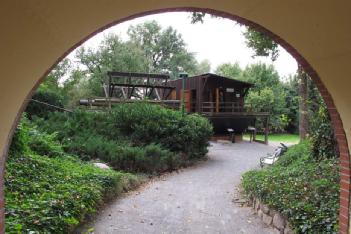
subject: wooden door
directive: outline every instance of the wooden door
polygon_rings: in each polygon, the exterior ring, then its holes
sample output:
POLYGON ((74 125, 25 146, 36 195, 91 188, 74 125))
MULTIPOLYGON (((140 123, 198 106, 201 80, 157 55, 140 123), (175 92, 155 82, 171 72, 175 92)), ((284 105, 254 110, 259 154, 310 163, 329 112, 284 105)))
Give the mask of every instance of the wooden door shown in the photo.
POLYGON ((172 90, 170 96, 171 101, 172 100, 176 100, 176 90, 172 90))
MULTIPOLYGON (((191 90, 185 90, 184 93, 185 110, 187 112, 191 112, 191 90)), ((181 89, 181 101, 182 99, 183 92, 181 89)))

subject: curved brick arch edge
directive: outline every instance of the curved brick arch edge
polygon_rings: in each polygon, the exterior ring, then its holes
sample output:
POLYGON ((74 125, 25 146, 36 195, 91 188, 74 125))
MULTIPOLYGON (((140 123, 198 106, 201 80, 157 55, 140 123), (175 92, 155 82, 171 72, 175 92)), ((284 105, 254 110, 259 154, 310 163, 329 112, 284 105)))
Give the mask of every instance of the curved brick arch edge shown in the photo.
POLYGON ((5 233, 4 196, 4 177, 5 165, 8 151, 14 132, 22 114, 26 107, 29 99, 40 84, 54 67, 71 52, 82 44, 87 40, 92 37, 108 28, 120 23, 140 17, 154 14, 172 12, 190 12, 197 11, 211 14, 232 20, 244 25, 249 26, 263 33, 268 36, 290 53, 309 75, 312 79, 320 92, 326 104, 331 119, 334 132, 338 146, 340 163, 340 200, 339 223, 340 228, 339 233, 348 233, 349 227, 349 215, 350 193, 350 155, 347 140, 342 121, 331 96, 319 77, 317 73, 302 55, 286 41, 267 29, 257 23, 253 22, 241 17, 224 12, 205 8, 182 7, 178 8, 167 8, 148 11, 129 16, 120 20, 114 21, 96 30, 75 44, 60 57, 56 61, 43 75, 29 93, 23 103, 15 119, 8 136, 6 146, 0 160, 0 170, 1 174, 0 181, 0 233, 5 233))

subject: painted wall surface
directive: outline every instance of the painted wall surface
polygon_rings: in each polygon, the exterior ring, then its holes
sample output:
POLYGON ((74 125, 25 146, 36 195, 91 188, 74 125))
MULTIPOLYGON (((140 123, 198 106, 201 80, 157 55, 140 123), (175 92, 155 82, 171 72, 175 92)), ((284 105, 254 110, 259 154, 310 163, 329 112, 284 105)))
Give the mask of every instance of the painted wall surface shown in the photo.
POLYGON ((351 74, 351 1, 347 0, 308 0, 283 1, 279 0, 150 0, 131 0, 127 1, 117 0, 62 0, 58 1, 36 0, 27 1, 19 0, 1 0, 0 5, 0 26, 1 30, 0 43, 0 152, 4 152, 9 138, 10 131, 23 102, 31 91, 38 83, 39 79, 68 51, 72 49, 89 35, 107 25, 137 14, 149 11, 174 8, 194 7, 211 9, 239 16, 259 24, 283 39, 298 51, 309 63, 317 73, 328 90, 341 117, 348 141, 351 141, 351 74))

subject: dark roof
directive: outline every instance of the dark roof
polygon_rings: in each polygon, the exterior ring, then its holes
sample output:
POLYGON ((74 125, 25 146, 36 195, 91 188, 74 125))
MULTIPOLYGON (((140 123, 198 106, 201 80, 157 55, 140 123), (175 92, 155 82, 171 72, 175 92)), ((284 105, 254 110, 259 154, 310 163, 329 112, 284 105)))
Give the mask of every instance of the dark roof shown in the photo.
MULTIPOLYGON (((214 79, 226 79, 241 85, 250 87, 254 86, 254 84, 249 82, 239 80, 229 77, 227 77, 211 73, 204 73, 199 75, 188 77, 191 78, 202 77, 214 79)), ((179 78, 174 80, 169 80, 172 81, 179 80, 183 78, 179 78)))
POLYGON ((228 79, 237 83, 240 83, 244 85, 250 86, 254 86, 254 84, 249 82, 239 80, 229 77, 227 77, 211 73, 204 73, 206 74, 198 75, 199 76, 208 77, 215 78, 228 79))

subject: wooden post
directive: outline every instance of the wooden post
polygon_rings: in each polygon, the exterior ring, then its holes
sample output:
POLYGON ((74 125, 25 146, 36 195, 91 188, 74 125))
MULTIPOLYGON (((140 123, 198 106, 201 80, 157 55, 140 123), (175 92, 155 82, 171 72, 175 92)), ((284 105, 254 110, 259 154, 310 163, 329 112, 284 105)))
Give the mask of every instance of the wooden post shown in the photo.
POLYGON ((253 126, 254 126, 255 129, 253 135, 253 140, 255 143, 256 139, 256 118, 258 117, 255 117, 253 126))
POLYGON ((216 113, 220 112, 219 111, 219 88, 216 88, 216 113))

